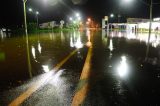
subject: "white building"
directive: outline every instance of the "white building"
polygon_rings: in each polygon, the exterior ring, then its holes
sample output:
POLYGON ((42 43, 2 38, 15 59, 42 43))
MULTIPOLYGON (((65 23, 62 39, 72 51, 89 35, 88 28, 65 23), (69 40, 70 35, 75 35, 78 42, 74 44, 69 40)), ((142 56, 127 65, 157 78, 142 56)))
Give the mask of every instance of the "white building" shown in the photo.
MULTIPOLYGON (((128 30, 132 30, 140 32, 148 32, 149 31, 149 27, 150 21, 149 19, 144 19, 134 18, 130 18, 128 19, 127 20, 127 24, 128 22, 127 29, 128 30)), ((154 32, 158 31, 156 32, 160 31, 160 18, 154 18, 152 22, 152 28, 151 26, 152 32, 154 32)))
POLYGON ((56 25, 57 27, 56 22, 57 21, 50 21, 52 22, 48 22, 40 24, 40 28, 54 28, 56 25))

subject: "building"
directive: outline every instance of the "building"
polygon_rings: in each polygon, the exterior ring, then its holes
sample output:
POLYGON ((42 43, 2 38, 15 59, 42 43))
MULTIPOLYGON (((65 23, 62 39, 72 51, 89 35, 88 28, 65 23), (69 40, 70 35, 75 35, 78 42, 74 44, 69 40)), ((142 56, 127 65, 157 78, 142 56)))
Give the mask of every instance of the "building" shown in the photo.
MULTIPOLYGON (((147 32, 149 31, 149 27, 150 21, 149 19, 135 18, 128 18, 127 21, 127 23, 109 23, 109 26, 112 26, 108 28, 110 28, 110 30, 114 29, 118 29, 123 30, 121 29, 134 32, 147 32)), ((160 33, 160 18, 154 18, 152 22, 152 28, 151 26, 152 32, 156 32, 160 33)), ((105 21, 103 18, 102 23, 102 28, 106 28, 103 26, 106 26, 105 21)))
POLYGON ((56 21, 50 21, 52 22, 48 22, 40 24, 40 28, 53 28, 57 26, 60 26, 56 24, 56 21))

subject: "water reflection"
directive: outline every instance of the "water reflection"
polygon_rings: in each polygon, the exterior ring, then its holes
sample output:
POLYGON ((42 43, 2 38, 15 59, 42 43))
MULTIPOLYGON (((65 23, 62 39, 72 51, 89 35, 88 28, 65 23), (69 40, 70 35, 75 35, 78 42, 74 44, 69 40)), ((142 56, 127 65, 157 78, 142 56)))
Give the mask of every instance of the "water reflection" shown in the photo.
POLYGON ((0 31, 0 37, 1 41, 4 41, 7 36, 6 32, 5 34, 1 29, 0 31))
MULTIPOLYGON (((141 42, 146 42, 147 45, 148 43, 148 33, 141 33, 127 32, 128 33, 119 32, 117 35, 116 32, 111 32, 111 35, 109 36, 116 37, 125 37, 129 40, 136 39, 134 40, 139 40, 141 42)), ((152 46, 156 48, 160 43, 160 36, 156 34, 153 34, 152 32, 149 42, 152 46)))
POLYGON ((109 49, 112 53, 113 49, 113 43, 112 39, 110 39, 109 45, 109 49))
POLYGON ((74 48, 72 47, 74 47, 78 49, 83 48, 83 44, 81 40, 81 36, 80 32, 75 32, 74 30, 73 35, 71 33, 70 38, 70 47, 74 48))
POLYGON ((87 40, 88 40, 86 44, 88 46, 86 47, 91 47, 92 46, 91 39, 91 33, 89 29, 88 28, 86 32, 87 40))
POLYGON ((32 50, 31 48, 33 58, 36 59, 36 52, 34 51, 36 51, 34 46, 32 46, 32 50))
POLYGON ((41 44, 42 43, 38 42, 38 50, 41 55, 42 49, 41 44))
POLYGON ((127 77, 129 72, 128 73, 129 69, 128 71, 128 65, 126 60, 126 56, 123 56, 122 55, 121 60, 117 68, 118 75, 122 78, 127 77))

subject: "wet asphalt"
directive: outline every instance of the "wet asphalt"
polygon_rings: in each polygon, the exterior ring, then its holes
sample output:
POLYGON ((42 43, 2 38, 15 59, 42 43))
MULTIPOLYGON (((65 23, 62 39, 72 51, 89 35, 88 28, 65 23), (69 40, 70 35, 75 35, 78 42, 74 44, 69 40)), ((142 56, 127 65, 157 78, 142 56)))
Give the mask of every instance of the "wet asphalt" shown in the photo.
MULTIPOLYGON (((88 85, 89 85, 85 100, 80 104, 83 106, 156 106, 160 105, 159 101, 160 95, 160 63, 159 59, 160 53, 159 49, 160 37, 159 35, 153 34, 150 41, 149 48, 149 54, 146 53, 147 46, 147 42, 148 34, 137 34, 130 32, 120 32, 116 31, 108 33, 105 31, 83 31, 81 32, 75 31, 71 32, 66 32, 30 35, 29 42, 29 47, 30 59, 32 68, 31 73, 32 73, 32 77, 29 75, 27 61, 27 54, 25 42, 25 37, 11 37, 1 38, 0 45, 0 52, 1 56, 0 61, 0 105, 4 106, 7 105, 33 85, 37 81, 44 78, 50 79, 45 83, 35 92, 20 105, 25 106, 71 106, 73 98, 78 91, 77 84, 78 86, 79 81, 86 58, 89 47, 86 45, 89 40, 92 44, 93 51, 92 53, 90 75, 87 81, 88 85), (51 70, 62 60, 71 52, 76 49, 79 50, 56 72, 48 77, 47 74, 51 70)), ((84 83, 80 84, 83 88, 84 83)))

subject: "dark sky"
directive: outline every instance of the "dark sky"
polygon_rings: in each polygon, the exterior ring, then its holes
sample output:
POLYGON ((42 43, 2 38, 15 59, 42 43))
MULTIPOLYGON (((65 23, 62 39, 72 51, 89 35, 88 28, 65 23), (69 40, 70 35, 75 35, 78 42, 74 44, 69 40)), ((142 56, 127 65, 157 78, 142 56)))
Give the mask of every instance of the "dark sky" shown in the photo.
MULTIPOLYGON (((123 19, 128 17, 147 18, 149 17, 149 7, 143 4, 143 3, 142 0, 132 0, 135 1, 131 4, 127 4, 121 0, 28 0, 27 4, 27 8, 31 7, 35 7, 32 9, 38 10, 40 13, 40 22, 44 22, 53 20, 57 20, 59 21, 61 19, 68 20, 69 17, 75 13, 73 12, 78 12, 83 15, 83 18, 86 19, 86 17, 90 17, 95 20, 99 22, 100 22, 103 16, 105 15, 109 15, 110 13, 119 14, 123 17, 123 19), (49 1, 50 2, 45 2, 45 1, 49 1)), ((1 0, 0 7, 0 26, 9 26, 14 25, 12 26, 21 25, 23 22, 23 4, 22 0, 1 0)), ((160 5, 154 5, 153 12, 153 16, 156 17, 160 16, 160 5)), ((35 15, 32 14, 28 12, 27 13, 28 22, 35 21, 35 15)), ((159 0, 152 0, 155 2, 160 2, 159 0)), ((143 0, 143 1, 148 2, 151 0, 143 0)))

